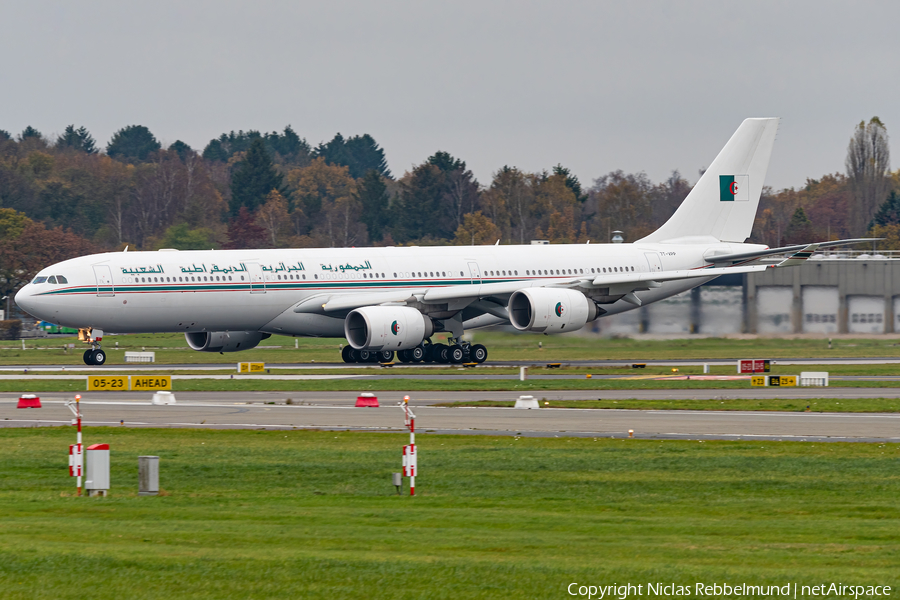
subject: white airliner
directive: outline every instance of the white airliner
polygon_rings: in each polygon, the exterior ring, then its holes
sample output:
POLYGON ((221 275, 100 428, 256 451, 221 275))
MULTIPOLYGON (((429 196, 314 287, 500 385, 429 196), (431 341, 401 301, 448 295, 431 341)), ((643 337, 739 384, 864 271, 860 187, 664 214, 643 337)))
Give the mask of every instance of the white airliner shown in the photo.
POLYGON ((16 294, 16 303, 33 316, 60 325, 90 330, 92 348, 84 353, 85 364, 102 365, 107 358, 100 345, 104 333, 184 332, 189 347, 202 352, 229 352, 251 349, 273 334, 348 339, 341 356, 345 362, 391 361, 395 354, 403 362, 484 362, 488 349, 463 341, 464 330, 509 323, 519 330, 551 334, 578 330, 590 321, 673 296, 724 274, 745 273, 799 264, 818 248, 857 241, 828 242, 773 249, 744 242, 751 232, 778 125, 777 118, 753 118, 743 122, 671 218, 654 233, 631 244, 474 246, 122 252, 98 254, 67 260, 44 269, 16 294), (775 265, 748 264, 762 257, 787 253, 791 255, 775 265), (449 344, 431 343, 430 335, 449 331, 449 344))

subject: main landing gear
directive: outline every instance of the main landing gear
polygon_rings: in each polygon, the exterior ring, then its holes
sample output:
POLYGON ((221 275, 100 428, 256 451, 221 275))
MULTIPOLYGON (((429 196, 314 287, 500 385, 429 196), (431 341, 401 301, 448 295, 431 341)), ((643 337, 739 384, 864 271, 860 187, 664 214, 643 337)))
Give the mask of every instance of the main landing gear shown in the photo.
POLYGON ((468 342, 458 340, 450 337, 447 344, 439 343, 432 344, 429 339, 416 348, 398 352, 397 357, 402 362, 410 363, 427 362, 444 364, 479 363, 485 362, 488 354, 486 347, 480 344, 473 345, 468 342))
MULTIPOLYGON (((440 363, 447 364, 476 363, 480 364, 486 361, 488 353, 486 347, 480 344, 473 345, 468 342, 448 338, 449 344, 438 343, 432 344, 430 340, 425 340, 422 344, 410 349, 397 351, 396 358, 402 363, 440 363)), ((348 345, 343 347, 341 354, 344 363, 390 363, 394 357, 394 352, 386 350, 377 352, 362 350, 357 350, 348 345)))

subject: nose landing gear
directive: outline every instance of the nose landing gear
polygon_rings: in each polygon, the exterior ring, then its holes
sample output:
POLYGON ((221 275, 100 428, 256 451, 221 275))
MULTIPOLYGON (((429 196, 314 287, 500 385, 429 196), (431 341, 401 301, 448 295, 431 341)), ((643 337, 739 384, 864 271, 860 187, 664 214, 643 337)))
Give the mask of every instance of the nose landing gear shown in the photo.
POLYGON ((101 342, 103 335, 103 331, 89 328, 79 330, 79 340, 91 343, 91 348, 83 353, 83 360, 86 365, 99 366, 104 364, 107 358, 106 354, 101 348, 101 342))
POLYGON ((100 348, 100 344, 92 344, 92 349, 86 350, 83 356, 84 364, 89 365, 98 366, 103 365, 106 361, 106 353, 100 348))

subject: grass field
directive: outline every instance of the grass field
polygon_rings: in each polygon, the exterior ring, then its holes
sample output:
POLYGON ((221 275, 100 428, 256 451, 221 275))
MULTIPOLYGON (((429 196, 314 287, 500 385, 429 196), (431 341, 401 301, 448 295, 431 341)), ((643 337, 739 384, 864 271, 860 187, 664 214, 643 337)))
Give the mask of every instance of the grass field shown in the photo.
POLYGON ((567 584, 745 582, 753 585, 832 582, 900 586, 900 468, 900 445, 499 438, 475 436, 428 436, 419 440, 421 473, 415 498, 396 496, 389 475, 398 468, 403 435, 360 433, 87 429, 84 441, 111 443, 113 489, 109 498, 75 498, 73 479, 66 476, 66 446, 75 440, 71 428, 59 429, 0 429, 0 587, 4 598, 545 598, 565 598, 567 584), (137 497, 137 455, 160 455, 162 497, 137 497))
MULTIPOLYGON (((900 340, 893 336, 861 339, 835 338, 830 350, 826 338, 767 338, 743 339, 721 338, 695 338, 656 340, 624 338, 616 339, 577 335, 545 336, 541 335, 474 332, 474 340, 487 346, 492 360, 564 361, 577 360, 617 360, 636 361, 660 359, 686 360, 690 359, 789 358, 900 357, 900 340)), ((156 362, 164 364, 187 363, 234 363, 238 361, 259 361, 271 363, 339 362, 339 349, 344 340, 303 338, 299 340, 299 348, 295 349, 293 339, 276 335, 262 342, 262 347, 244 352, 224 354, 194 352, 187 347, 183 335, 176 334, 107 336, 102 343, 111 365, 124 363, 124 350, 152 350, 156 352, 156 362)), ((47 339, 26 340, 26 350, 22 350, 20 342, 0 342, 0 364, 60 364, 83 365, 81 354, 86 346, 73 338, 56 337, 47 339), (62 346, 74 342, 75 349, 65 352, 62 346)), ((444 334, 434 337, 443 340, 444 334)))

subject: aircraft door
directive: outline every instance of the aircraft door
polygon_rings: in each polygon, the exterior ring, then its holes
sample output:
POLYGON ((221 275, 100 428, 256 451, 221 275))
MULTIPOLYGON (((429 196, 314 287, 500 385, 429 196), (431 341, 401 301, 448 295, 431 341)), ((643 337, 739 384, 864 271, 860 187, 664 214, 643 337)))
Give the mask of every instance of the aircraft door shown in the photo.
POLYGON ((658 272, 662 270, 659 254, 655 252, 645 252, 645 256, 648 263, 650 272, 658 272))
POLYGON ((258 263, 246 263, 248 274, 250 281, 250 293, 266 293, 265 279, 261 267, 258 263))
POLYGON ((107 265, 93 265, 93 270, 95 275, 97 286, 97 296, 110 297, 115 296, 111 271, 110 267, 107 265))
POLYGON ((469 269, 470 271, 471 283, 476 284, 481 284, 481 273, 479 268, 476 262, 468 262, 469 269))

